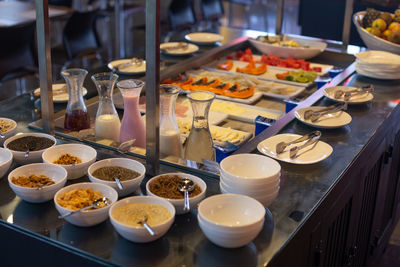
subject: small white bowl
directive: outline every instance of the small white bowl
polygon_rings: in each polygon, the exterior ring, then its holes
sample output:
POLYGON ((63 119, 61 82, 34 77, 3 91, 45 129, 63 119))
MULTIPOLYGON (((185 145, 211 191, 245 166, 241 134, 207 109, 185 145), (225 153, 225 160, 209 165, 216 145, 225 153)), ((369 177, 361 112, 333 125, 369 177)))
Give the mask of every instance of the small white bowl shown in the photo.
POLYGON ((231 193, 242 194, 247 195, 253 197, 253 195, 267 195, 272 193, 279 189, 279 180, 278 178, 278 182, 274 184, 271 186, 260 186, 257 188, 251 188, 253 189, 241 187, 228 185, 222 180, 220 180, 220 186, 231 193))
POLYGON ((105 159, 94 163, 89 167, 88 172, 89 179, 91 182, 102 183, 110 186, 115 189, 120 197, 125 196, 135 191, 139 186, 145 175, 146 170, 144 165, 137 161, 131 159, 125 158, 108 158, 110 159, 105 159), (107 181, 94 177, 92 174, 94 171, 102 167, 106 167, 109 166, 115 166, 122 167, 133 170, 141 174, 136 178, 124 181, 121 181, 123 188, 122 190, 119 189, 115 181, 107 181))
POLYGON ((279 185, 280 181, 280 172, 278 175, 271 177, 267 180, 264 180, 258 181, 254 179, 232 179, 226 176, 222 173, 221 173, 220 177, 220 181, 229 186, 234 188, 238 187, 242 188, 246 190, 254 190, 262 188, 271 187, 273 187, 279 185), (251 181, 254 180, 254 182, 251 181))
POLYGON ((13 156, 11 152, 7 149, 3 148, 0 148, 0 178, 1 178, 6 174, 10 167, 12 163, 13 156))
POLYGON ((184 208, 184 198, 180 199, 175 199, 163 198, 170 202, 174 206, 176 210, 176 214, 184 214, 195 208, 196 208, 197 204, 203 199, 204 199, 207 187, 205 182, 200 178, 196 176, 184 173, 165 173, 167 174, 162 174, 154 177, 149 180, 146 185, 146 191, 148 195, 153 196, 160 197, 150 191, 150 183, 151 183, 160 177, 168 175, 175 176, 175 175, 192 180, 194 182, 201 188, 201 193, 193 197, 189 197, 190 210, 186 211, 182 208, 184 208))
POLYGON ((281 168, 280 164, 276 161, 268 157, 262 155, 254 154, 245 154, 238 154, 230 156, 222 160, 220 164, 220 168, 223 175, 228 178, 239 182, 247 182, 251 183, 256 182, 262 183, 267 182, 271 179, 276 179, 276 176, 280 174, 281 168))
POLYGON ((54 146, 56 145, 56 139, 52 136, 47 134, 41 133, 24 133, 22 134, 18 134, 11 137, 7 139, 4 143, 4 147, 8 149, 13 153, 13 157, 16 163, 20 164, 20 165, 32 163, 41 163, 42 161, 42 154, 45 150, 49 149, 48 148, 40 150, 36 151, 30 151, 28 155, 28 157, 24 157, 26 152, 22 151, 16 151, 12 150, 7 147, 9 143, 17 139, 27 136, 43 137, 51 140, 55 143, 51 146, 49 148, 54 146))
POLYGON ((8 121, 13 123, 15 125, 12 128, 7 131, 2 133, 5 137, 6 138, 0 138, 0 146, 10 137, 15 135, 17 128, 17 124, 14 120, 7 118, 5 118, 1 117, 0 120, 3 120, 8 121))
MULTIPOLYGON (((273 202, 278 195, 279 193, 279 187, 278 190, 277 190, 272 193, 268 195, 246 195, 253 198, 258 201, 266 208, 273 202)), ((220 185, 220 190, 222 194, 232 194, 232 192, 231 192, 220 185)))
POLYGON ((67 180, 67 174, 66 170, 59 166, 53 164, 41 163, 35 163, 22 166, 13 170, 8 176, 8 181, 10 186, 14 193, 24 200, 28 202, 35 203, 40 203, 48 201, 52 199, 58 190, 60 190, 65 184, 67 180), (55 184, 43 187, 40 190, 36 188, 30 188, 17 185, 12 182, 12 177, 27 176, 31 175, 44 175, 54 180, 55 184))
POLYGON ((209 240, 217 245, 224 247, 233 248, 242 246, 252 241, 258 234, 261 230, 263 226, 265 214, 265 208, 256 200, 247 196, 235 194, 219 194, 207 198, 200 203, 198 208, 199 224, 203 232, 209 240))
POLYGON ((89 146, 81 144, 61 144, 63 145, 58 145, 50 148, 45 151, 42 156, 43 162, 55 164, 53 162, 57 160, 60 156, 67 153, 73 156, 80 158, 83 163, 67 165, 57 164, 57 165, 61 166, 67 170, 68 174, 67 179, 76 179, 81 177, 87 174, 88 168, 91 164, 95 162, 97 155, 96 150, 89 146))
POLYGON ((104 184, 94 183, 86 182, 88 183, 78 183, 70 185, 65 187, 60 190, 55 194, 54 199, 55 206, 60 215, 64 215, 72 211, 72 210, 63 207, 58 204, 57 199, 63 194, 72 190, 91 188, 95 191, 100 191, 104 197, 106 197, 111 200, 111 205, 96 209, 88 210, 81 212, 77 212, 65 218, 66 221, 77 226, 86 227, 96 225, 104 221, 108 218, 108 212, 111 206, 118 200, 118 195, 114 188, 104 184))
POLYGON ((130 241, 135 242, 142 243, 154 241, 164 235, 168 231, 172 224, 174 220, 175 214, 175 209, 173 205, 163 198, 151 196, 135 196, 120 200, 113 205, 109 211, 109 215, 111 222, 115 229, 121 236, 130 241), (118 208, 133 203, 141 203, 158 204, 163 206, 168 209, 171 215, 172 215, 170 219, 163 223, 155 226, 151 226, 156 233, 154 236, 150 235, 147 230, 143 227, 138 227, 127 225, 117 221, 113 216, 113 211, 118 208))

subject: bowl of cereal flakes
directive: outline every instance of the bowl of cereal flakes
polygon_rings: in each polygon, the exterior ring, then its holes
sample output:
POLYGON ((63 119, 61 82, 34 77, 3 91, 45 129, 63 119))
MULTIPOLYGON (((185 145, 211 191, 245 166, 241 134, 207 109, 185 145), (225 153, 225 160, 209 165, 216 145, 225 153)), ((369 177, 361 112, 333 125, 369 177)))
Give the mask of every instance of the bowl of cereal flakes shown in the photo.
POLYGON ((28 202, 35 203, 40 203, 48 201, 52 199, 58 190, 60 190, 65 184, 67 180, 67 173, 65 169, 57 165, 44 163, 36 163, 22 166, 11 171, 8 177, 8 181, 11 188, 17 196, 28 202))
POLYGON ((45 151, 42 155, 43 162, 56 164, 61 166, 67 170, 68 173, 67 180, 80 178, 86 174, 90 165, 95 162, 97 155, 96 150, 89 146, 81 144, 62 144, 50 148, 45 151))
POLYGON ((17 129, 17 124, 14 120, 6 118, 0 118, 0 145, 3 145, 4 141, 15 134, 17 129))
POLYGON ((107 219, 109 210, 112 204, 116 202, 118 198, 118 195, 115 189, 107 185, 98 183, 88 183, 76 183, 63 188, 56 193, 54 197, 55 206, 60 215, 64 216, 74 211, 90 206, 95 201, 103 198, 107 198, 109 203, 105 203, 97 208, 91 208, 73 213, 69 216, 65 216, 65 220, 74 225, 83 227, 87 227, 99 224, 107 219))

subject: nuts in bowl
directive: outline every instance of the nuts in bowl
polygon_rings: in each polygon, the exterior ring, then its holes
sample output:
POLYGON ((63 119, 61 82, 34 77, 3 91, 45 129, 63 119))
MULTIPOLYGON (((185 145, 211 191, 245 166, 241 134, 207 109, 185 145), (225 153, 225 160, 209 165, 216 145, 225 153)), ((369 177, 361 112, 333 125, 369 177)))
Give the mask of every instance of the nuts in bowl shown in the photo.
POLYGON ((14 135, 15 135, 17 127, 17 123, 13 120, 6 118, 0 118, 0 145, 3 145, 4 141, 10 137, 14 135))
POLYGON ((41 203, 52 199, 58 190, 62 188, 65 184, 67 179, 67 173, 65 169, 57 165, 44 163, 36 163, 22 166, 13 170, 8 176, 8 181, 10 186, 14 193, 27 202, 36 203, 41 203))
POLYGON ((42 156, 44 162, 48 163, 57 164, 63 167, 67 170, 68 174, 68 179, 74 179, 79 178, 83 176, 87 173, 88 168, 91 164, 95 162, 97 155, 96 150, 89 146, 81 144, 64 144, 55 146, 45 151, 42 156))

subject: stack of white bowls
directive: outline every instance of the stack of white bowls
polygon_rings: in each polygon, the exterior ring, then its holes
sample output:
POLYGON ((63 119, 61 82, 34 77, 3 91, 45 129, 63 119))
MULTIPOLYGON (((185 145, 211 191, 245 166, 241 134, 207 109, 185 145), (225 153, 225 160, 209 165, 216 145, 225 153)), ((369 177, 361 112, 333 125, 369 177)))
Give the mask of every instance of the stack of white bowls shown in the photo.
POLYGON ((280 186, 280 174, 281 168, 278 162, 268 157, 255 154, 238 154, 236 155, 230 156, 221 161, 220 166, 221 175, 220 180, 220 188, 222 193, 229 193, 246 195, 255 199, 262 203, 266 207, 271 204, 278 195, 280 186))
POLYGON ((400 56, 395 54, 383 51, 367 51, 356 54, 356 71, 360 74, 368 77, 380 79, 400 79, 400 56))

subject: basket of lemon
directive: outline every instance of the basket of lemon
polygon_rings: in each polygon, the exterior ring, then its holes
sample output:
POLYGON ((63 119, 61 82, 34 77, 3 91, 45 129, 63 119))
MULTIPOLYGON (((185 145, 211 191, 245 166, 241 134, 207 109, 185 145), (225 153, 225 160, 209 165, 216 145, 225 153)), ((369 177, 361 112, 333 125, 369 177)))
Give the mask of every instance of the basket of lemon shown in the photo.
POLYGON ((381 12, 374 9, 368 9, 365 11, 358 12, 353 15, 353 21, 361 38, 369 49, 386 51, 398 54, 400 54, 400 9, 396 10, 394 14, 386 12, 381 12))

